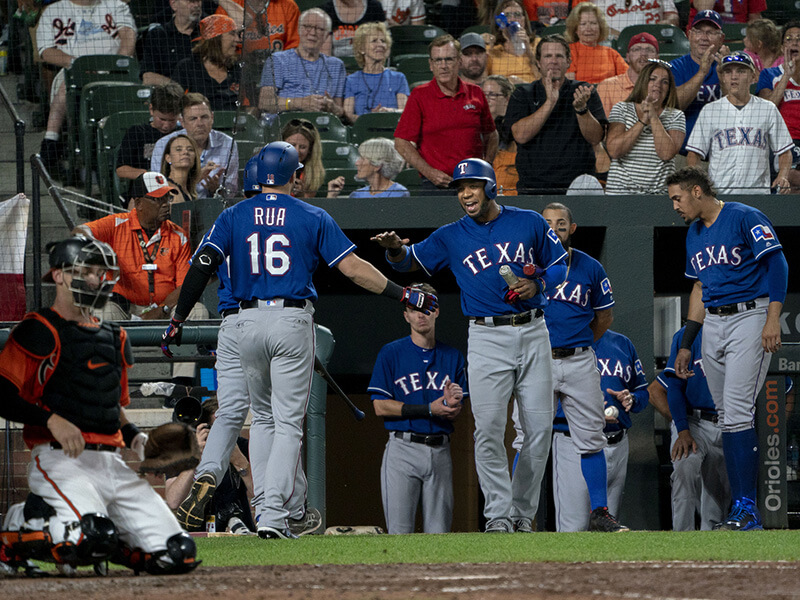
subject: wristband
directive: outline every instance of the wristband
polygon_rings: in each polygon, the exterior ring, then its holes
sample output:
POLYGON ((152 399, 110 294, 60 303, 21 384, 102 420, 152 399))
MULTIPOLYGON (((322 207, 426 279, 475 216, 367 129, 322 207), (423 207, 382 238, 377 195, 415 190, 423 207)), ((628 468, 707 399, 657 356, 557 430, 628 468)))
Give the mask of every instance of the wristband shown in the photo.
POLYGON ((129 422, 121 427, 121 431, 123 438, 126 447, 131 448, 133 440, 139 433, 141 433, 138 427, 132 423, 129 422))
POLYGON ((285 102, 285 110, 289 111, 289 99, 287 98, 285 102))
POLYGON ((692 320, 686 320, 685 330, 680 345, 680 349, 690 349, 697 335, 700 331, 703 324, 692 320))
POLYGON ((426 404, 410 404, 404 403, 401 408, 401 417, 406 418, 426 418, 431 416, 430 409, 430 405, 426 404))
POLYGON ((428 406, 428 411, 429 417, 433 418, 432 409, 432 403, 429 403, 428 406))
POLYGON ((582 110, 575 109, 576 114, 578 115, 582 115, 586 114, 589 110, 588 105, 581 109, 582 110))
POLYGON ((403 297, 403 288, 390 280, 387 280, 386 286, 380 294, 381 296, 385 296, 398 301, 401 301, 403 297))
POLYGON ((404 245, 398 248, 388 248, 387 251, 388 256, 392 257, 396 257, 405 252, 406 251, 406 247, 404 245))

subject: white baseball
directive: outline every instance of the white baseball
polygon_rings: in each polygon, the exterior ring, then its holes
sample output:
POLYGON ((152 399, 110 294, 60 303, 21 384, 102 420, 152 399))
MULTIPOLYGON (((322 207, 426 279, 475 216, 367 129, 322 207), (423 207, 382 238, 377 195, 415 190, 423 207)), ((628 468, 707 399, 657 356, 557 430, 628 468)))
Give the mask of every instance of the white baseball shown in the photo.
POLYGON ((617 407, 612 405, 605 409, 605 416, 611 418, 617 418, 619 415, 619 411, 617 407))

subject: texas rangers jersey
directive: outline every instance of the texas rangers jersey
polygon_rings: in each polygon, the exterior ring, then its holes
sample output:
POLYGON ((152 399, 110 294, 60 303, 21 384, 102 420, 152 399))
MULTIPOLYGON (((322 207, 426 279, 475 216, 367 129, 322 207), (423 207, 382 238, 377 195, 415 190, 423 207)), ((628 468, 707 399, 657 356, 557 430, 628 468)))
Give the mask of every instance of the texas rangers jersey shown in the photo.
POLYGON ((87 6, 82 6, 67 0, 62 0, 46 7, 42 13, 36 33, 36 43, 40 53, 49 48, 56 48, 74 57, 96 54, 117 54, 120 46, 119 28, 126 27, 136 30, 136 26, 127 3, 117 0, 99 0, 87 6))
POLYGON ((545 318, 550 335, 551 347, 556 348, 573 348, 591 345, 595 339, 589 325, 594 317, 594 312, 610 308, 614 305, 611 284, 603 267, 598 261, 579 250, 572 248, 566 280, 555 289, 546 291, 549 302, 545 310, 545 318))
MULTIPOLYGON (((230 272, 229 270, 230 260, 229 256, 222 265, 217 269, 217 276, 219 280, 218 295, 218 305, 217 309, 221 314, 223 310, 239 309, 239 301, 234 298, 231 291, 230 272)), ((210 234, 210 229, 204 236, 190 262, 192 262, 200 250, 205 244, 210 234)))
POLYGON ((499 274, 499 266, 509 265, 517 276, 524 277, 522 270, 525 263, 533 263, 546 269, 557 263, 564 264, 566 253, 558 238, 541 215, 533 211, 500 205, 500 216, 487 223, 480 223, 467 216, 436 230, 426 240, 412 245, 411 250, 415 259, 428 275, 447 267, 455 276, 461 291, 461 304, 463 313, 468 316, 482 317, 516 313, 545 306, 546 298, 541 293, 530 299, 509 305, 503 299, 508 287, 499 274))
MULTIPOLYGON (((378 354, 368 389, 374 400, 390 399, 409 404, 427 405, 443 396, 444 385, 452 380, 463 388, 464 399, 468 397, 464 358, 459 351, 438 341, 433 349, 427 349, 416 346, 409 336, 385 345, 378 354)), ((401 417, 385 417, 384 422, 387 431, 410 431, 423 434, 451 433, 454 429, 451 420, 435 418, 421 418, 405 419, 401 417)))
POLYGON ((777 107, 772 102, 755 96, 743 107, 735 107, 727 97, 707 105, 701 111, 686 145, 686 149, 709 159, 709 174, 720 193, 739 194, 769 194, 771 181, 769 165, 769 150, 779 155, 791 149, 795 145, 777 107))
POLYGON ((690 279, 699 279, 702 284, 702 299, 705 306, 718 306, 747 301, 768 296, 767 273, 757 262, 768 253, 782 249, 771 221, 762 213, 756 209, 737 202, 726 202, 712 226, 708 228, 699 219, 691 224, 686 239, 687 258, 685 276, 690 279))
POLYGON ((685 330, 685 325, 673 337, 670 354, 666 368, 657 378, 660 384, 667 390, 669 407, 672 418, 678 432, 688 429, 687 412, 697 409, 712 412, 717 412, 707 384, 702 355, 702 329, 695 338, 691 348, 690 368, 695 375, 684 380, 677 377, 675 373, 674 365, 685 330))
POLYGON ((241 301, 278 298, 316 301, 317 294, 311 279, 321 257, 332 268, 356 247, 344 234, 335 222, 325 211, 288 195, 269 193, 247 199, 227 209, 218 217, 209 234, 206 244, 214 248, 225 257, 230 257, 230 276, 233 296, 241 301))
MULTIPOLYGON (((700 88, 695 98, 684 111, 686 119, 686 135, 684 142, 683 150, 690 136, 701 109, 707 104, 721 98, 721 93, 717 71, 717 64, 713 63, 700 88)), ((700 66, 688 54, 671 61, 671 65, 676 87, 683 85, 696 75, 700 66)))
MULTIPOLYGON (((800 83, 790 78, 784 91, 783 97, 783 101, 780 105, 779 109, 793 139, 800 139, 800 83)), ((762 89, 773 90, 778 83, 782 79, 784 72, 784 65, 779 65, 778 67, 763 69, 760 74, 756 90, 757 95, 762 89)))

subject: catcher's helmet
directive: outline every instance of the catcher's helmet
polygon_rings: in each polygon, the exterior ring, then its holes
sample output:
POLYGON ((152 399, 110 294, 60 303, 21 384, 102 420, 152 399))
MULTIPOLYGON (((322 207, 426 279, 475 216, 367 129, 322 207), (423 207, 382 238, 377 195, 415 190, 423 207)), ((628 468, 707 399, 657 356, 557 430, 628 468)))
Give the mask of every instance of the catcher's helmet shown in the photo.
POLYGON ((270 143, 263 147, 258 156, 257 180, 261 185, 281 186, 290 182, 293 174, 304 166, 300 163, 297 150, 290 143, 279 141, 270 143))
POLYGON ((247 162, 244 170, 243 181, 243 191, 246 197, 247 197, 255 193, 256 194, 261 192, 261 188, 258 182, 257 174, 259 163, 259 156, 253 156, 247 162))
POLYGON ((497 194, 496 176, 493 167, 487 162, 481 159, 474 158, 470 158, 462 161, 457 164, 453 172, 453 178, 448 187, 457 187, 459 180, 473 179, 486 181, 484 188, 487 199, 492 200, 496 198, 497 194))
POLYGON ((53 271, 57 269, 72 269, 73 279, 69 289, 73 292, 73 298, 76 305, 88 308, 101 308, 107 301, 112 289, 120 277, 116 254, 109 244, 82 236, 76 236, 46 245, 46 249, 49 253, 49 260, 50 270, 42 278, 44 282, 53 282, 53 271), (98 287, 93 288, 87 284, 81 269, 97 265, 106 271, 98 287))

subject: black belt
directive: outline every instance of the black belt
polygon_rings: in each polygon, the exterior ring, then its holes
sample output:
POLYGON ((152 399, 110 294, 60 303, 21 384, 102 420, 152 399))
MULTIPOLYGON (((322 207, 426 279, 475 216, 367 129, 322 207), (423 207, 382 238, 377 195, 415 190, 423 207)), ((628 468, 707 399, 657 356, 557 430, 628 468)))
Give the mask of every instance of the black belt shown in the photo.
POLYGON ((614 445, 620 442, 624 439, 626 431, 625 428, 613 433, 607 434, 606 433, 606 437, 608 445, 614 445))
MULTIPOLYGON (((539 318, 543 315, 543 311, 537 308, 535 311, 528 311, 521 313, 508 315, 496 316, 492 317, 492 326, 507 326, 505 325, 518 326, 523 325, 528 323, 534 319, 539 318)), ((474 323, 478 325, 487 325, 485 317, 474 317, 474 323)))
MULTIPOLYGON (((108 452, 116 452, 119 448, 115 446, 104 444, 92 444, 88 443, 84 445, 84 450, 88 450, 108 452)), ((55 450, 59 450, 63 449, 62 445, 58 442, 50 442, 50 448, 55 450)))
POLYGON ((412 432, 394 431, 394 437, 401 439, 406 439, 407 434, 409 440, 414 443, 422 444, 433 447, 443 446, 449 439, 449 435, 444 434, 434 435, 426 435, 416 434, 412 432))
MULTIPOLYGON (((293 308, 305 308, 306 304, 306 300, 283 299, 283 306, 293 308)), ((253 300, 239 302, 242 309, 257 308, 259 300, 257 299, 253 300)), ((272 300, 278 300, 277 298, 272 300)))
POLYGON ((220 314, 223 319, 231 315, 238 314, 239 310, 239 308, 231 308, 229 309, 225 309, 221 311, 220 310, 220 314))
POLYGON ((735 314, 756 308, 756 300, 714 307, 708 307, 708 313, 715 315, 722 315, 722 316, 735 314))
POLYGON ((709 421, 715 424, 718 423, 718 414, 714 412, 702 410, 696 410, 695 413, 700 419, 704 420, 709 421))
POLYGON ((578 352, 582 352, 588 350, 590 346, 585 346, 578 348, 552 348, 552 359, 561 359, 573 356, 578 352))

